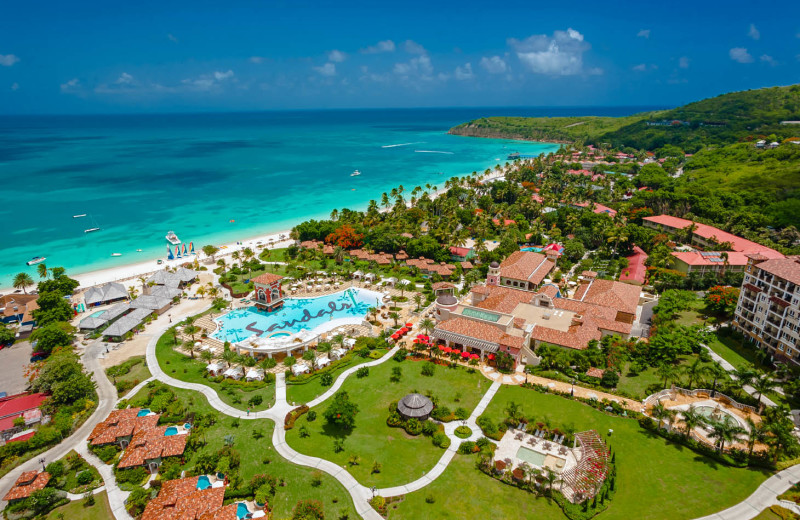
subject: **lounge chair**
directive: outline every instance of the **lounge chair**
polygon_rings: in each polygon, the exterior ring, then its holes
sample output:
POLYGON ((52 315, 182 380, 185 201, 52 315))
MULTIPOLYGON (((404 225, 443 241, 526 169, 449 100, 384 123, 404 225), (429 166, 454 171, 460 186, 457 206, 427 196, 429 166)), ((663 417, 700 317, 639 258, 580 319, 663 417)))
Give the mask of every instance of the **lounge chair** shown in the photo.
POLYGON ((565 447, 563 445, 560 449, 559 447, 558 453, 561 455, 566 455, 568 451, 569 450, 565 447))
POLYGON ((543 445, 543 448, 546 450, 550 450, 552 446, 551 443, 546 441, 543 445))
POLYGON ((520 432, 515 435, 515 439, 518 440, 522 440, 524 435, 524 434, 520 432))

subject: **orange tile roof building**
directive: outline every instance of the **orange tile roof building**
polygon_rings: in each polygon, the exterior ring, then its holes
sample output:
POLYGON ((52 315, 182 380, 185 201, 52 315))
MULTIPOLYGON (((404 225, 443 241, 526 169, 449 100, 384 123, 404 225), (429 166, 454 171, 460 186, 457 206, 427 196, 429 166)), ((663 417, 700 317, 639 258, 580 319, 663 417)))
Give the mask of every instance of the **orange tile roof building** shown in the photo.
POLYGON ((266 310, 270 312, 279 308, 284 304, 284 295, 281 284, 282 276, 271 273, 265 273, 252 279, 254 283, 254 295, 253 302, 257 308, 266 310))
POLYGON ((590 278, 584 280, 571 297, 563 297, 559 288, 553 284, 533 285, 532 280, 543 278, 542 269, 551 270, 542 254, 526 252, 515 252, 501 264, 493 263, 489 270, 486 284, 473 287, 468 303, 458 303, 454 298, 445 296, 437 300, 437 325, 432 334, 435 339, 462 349, 479 351, 481 356, 502 352, 512 355, 516 363, 528 364, 536 361, 535 349, 543 342, 573 349, 585 349, 590 341, 599 339, 606 335, 617 334, 626 338, 630 336, 636 317, 640 294, 639 287, 615 281, 590 278))
POLYGON ((31 494, 44 488, 48 483, 51 477, 50 473, 35 471, 28 471, 21 474, 16 481, 14 485, 4 497, 3 500, 8 502, 28 498, 31 494))
POLYGON ((167 481, 163 483, 157 497, 148 502, 140 520, 237 520, 237 504, 223 505, 224 499, 225 487, 210 487, 201 490, 197 488, 199 477, 195 476, 167 481))

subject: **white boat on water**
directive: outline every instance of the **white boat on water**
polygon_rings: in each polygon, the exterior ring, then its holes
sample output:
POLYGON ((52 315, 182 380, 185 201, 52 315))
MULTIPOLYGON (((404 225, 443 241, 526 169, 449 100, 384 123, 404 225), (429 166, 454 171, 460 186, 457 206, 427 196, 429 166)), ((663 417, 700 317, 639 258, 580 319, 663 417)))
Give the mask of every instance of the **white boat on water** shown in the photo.
POLYGON ((29 266, 30 266, 46 261, 46 257, 41 256, 37 256, 35 257, 25 263, 29 266))
POLYGON ((88 215, 86 214, 80 214, 78 215, 73 215, 73 218, 80 218, 85 217, 88 215))
POLYGON ((111 256, 114 257, 118 257, 123 255, 120 253, 112 253, 111 256))
POLYGON ((174 232, 174 231, 169 230, 166 236, 166 239, 170 244, 177 245, 181 243, 180 239, 177 236, 174 232))
POLYGON ((136 252, 141 252, 144 250, 140 249, 136 249, 136 252))
POLYGON ((360 176, 361 174, 362 173, 358 170, 355 170, 354 172, 350 174, 351 177, 360 176))
POLYGON ((87 233, 98 231, 101 229, 98 227, 93 227, 95 228, 90 228, 85 230, 84 232, 87 233))

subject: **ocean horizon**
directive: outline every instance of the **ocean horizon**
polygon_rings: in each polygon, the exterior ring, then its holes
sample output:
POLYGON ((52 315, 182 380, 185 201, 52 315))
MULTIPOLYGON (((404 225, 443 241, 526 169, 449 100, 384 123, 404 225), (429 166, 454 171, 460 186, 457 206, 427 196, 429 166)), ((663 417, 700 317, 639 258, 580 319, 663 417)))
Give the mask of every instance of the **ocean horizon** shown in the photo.
POLYGON ((536 116, 600 115, 617 116, 654 109, 650 107, 586 107, 530 108, 494 108, 307 110, 258 112, 146 114, 140 115, 13 115, 0 118, 0 176, 6 195, 0 214, 5 223, 0 232, 4 253, 0 258, 0 287, 10 287, 14 274, 25 271, 35 278, 36 267, 24 263, 35 256, 45 256, 48 267, 64 266, 70 275, 167 257, 166 232, 173 229, 184 243, 193 242, 196 251, 206 244, 221 244, 287 229, 306 218, 326 218, 334 208, 364 209, 372 199, 402 184, 409 192, 416 186, 442 186, 445 180, 505 163, 508 153, 535 154, 557 150, 556 144, 452 136, 446 133, 450 127, 471 119, 493 115, 536 116), (99 226, 99 231, 87 233, 83 230, 99 226), (362 171, 358 177, 349 176, 355 169, 362 171))

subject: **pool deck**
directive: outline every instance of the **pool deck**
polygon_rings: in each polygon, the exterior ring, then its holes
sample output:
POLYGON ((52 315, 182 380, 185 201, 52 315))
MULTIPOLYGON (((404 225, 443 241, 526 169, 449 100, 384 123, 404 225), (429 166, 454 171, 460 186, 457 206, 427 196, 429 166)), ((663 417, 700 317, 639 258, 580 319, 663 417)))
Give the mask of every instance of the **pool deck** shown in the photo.
POLYGON ((510 428, 504 435, 498 444, 494 456, 494 460, 511 461, 511 466, 516 467, 525 462, 517 457, 518 450, 523 447, 544 455, 544 466, 549 467, 554 471, 559 474, 577 465, 577 459, 571 447, 567 446, 566 454, 559 453, 559 449, 565 447, 548 440, 537 439, 532 435, 510 428), (565 460, 564 468, 558 468, 555 463, 559 460, 565 460))

